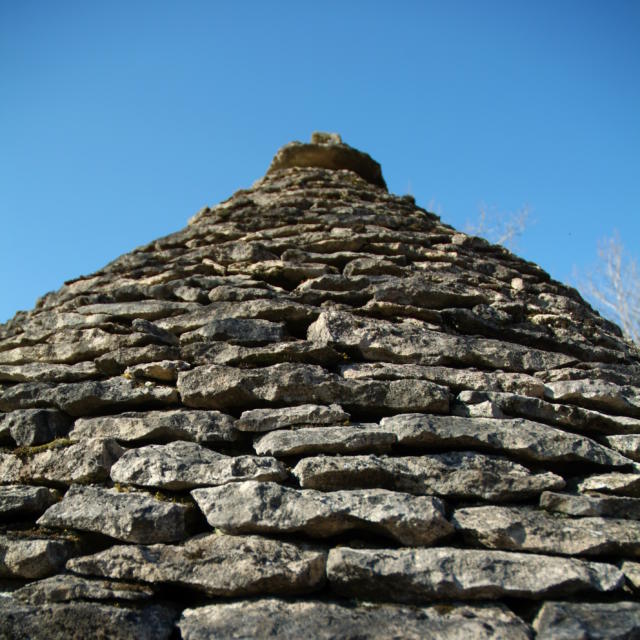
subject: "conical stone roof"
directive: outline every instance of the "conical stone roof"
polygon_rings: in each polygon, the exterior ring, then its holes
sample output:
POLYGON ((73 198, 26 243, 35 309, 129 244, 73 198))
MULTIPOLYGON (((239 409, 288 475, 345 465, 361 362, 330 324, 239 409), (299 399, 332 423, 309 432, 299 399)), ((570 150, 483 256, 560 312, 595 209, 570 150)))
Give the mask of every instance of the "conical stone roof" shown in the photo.
POLYGON ((640 355, 613 324, 601 318, 571 289, 504 249, 456 231, 408 198, 388 194, 378 163, 330 135, 317 135, 311 144, 292 143, 279 152, 264 178, 219 205, 201 210, 184 229, 120 257, 98 272, 70 282, 0 328, 0 578, 0 638, 254 638, 631 638, 640 635, 640 401, 640 355))

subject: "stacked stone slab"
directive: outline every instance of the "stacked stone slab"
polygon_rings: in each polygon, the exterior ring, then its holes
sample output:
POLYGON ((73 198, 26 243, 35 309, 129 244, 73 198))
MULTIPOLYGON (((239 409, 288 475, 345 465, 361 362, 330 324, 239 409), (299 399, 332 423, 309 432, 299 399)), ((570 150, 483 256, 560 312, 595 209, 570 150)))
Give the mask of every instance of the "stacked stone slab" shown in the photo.
POLYGON ((292 143, 281 150, 264 178, 216 207, 202 209, 184 229, 120 257, 101 270, 68 283, 0 327, 0 638, 301 638, 631 638, 640 636, 640 352, 572 290, 503 248, 456 231, 406 197, 388 194, 378 163, 330 135, 316 135, 310 144, 292 143))

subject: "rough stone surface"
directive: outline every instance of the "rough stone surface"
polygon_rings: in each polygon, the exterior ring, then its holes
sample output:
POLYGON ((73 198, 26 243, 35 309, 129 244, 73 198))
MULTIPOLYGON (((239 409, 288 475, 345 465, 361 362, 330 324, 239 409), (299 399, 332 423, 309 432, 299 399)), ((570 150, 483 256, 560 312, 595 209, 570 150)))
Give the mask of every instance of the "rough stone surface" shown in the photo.
POLYGON ((545 385, 545 397, 553 401, 580 405, 589 408, 632 416, 640 418, 640 387, 621 386, 602 380, 565 380, 561 381, 549 382, 545 385))
POLYGON ((9 436, 17 446, 33 446, 43 444, 55 439, 67 435, 71 422, 68 416, 56 410, 34 409, 27 409, 14 411, 0 416, 0 440, 9 436))
POLYGON ((326 537, 351 529, 363 529, 389 536, 406 545, 428 545, 450 534, 454 529, 444 516, 444 505, 436 498, 419 496, 383 490, 322 492, 311 490, 298 490, 266 482, 244 482, 220 487, 194 490, 192 494, 211 526, 232 534, 247 533, 263 533, 267 534, 301 532, 313 537, 326 537))
POLYGON ((62 569, 68 558, 77 553, 77 546, 74 541, 63 538, 34 538, 14 534, 0 535, 0 577, 35 579, 46 577, 62 569))
POLYGON ((185 505, 158 500, 147 494, 131 492, 121 492, 116 489, 107 489, 97 486, 76 486, 69 489, 62 500, 48 509, 37 521, 40 525, 65 529, 69 528, 103 534, 125 542, 149 543, 178 541, 186 537, 185 517, 187 509, 185 505))
POLYGON ((78 602, 58 604, 31 605, 9 598, 0 598, 0 616, 3 622, 0 632, 0 640, 82 640, 93 637, 102 637, 111 640, 169 640, 173 631, 176 613, 173 609, 156 605, 142 608, 133 609, 97 603, 78 602))
POLYGON ((586 437, 573 434, 541 424, 522 419, 507 419, 503 420, 449 416, 436 416, 420 414, 405 414, 382 419, 380 426, 396 434, 400 444, 424 447, 455 448, 465 448, 504 452, 526 460, 552 462, 576 461, 587 462, 607 466, 623 466, 631 464, 630 460, 586 437))
POLYGON ((57 603, 81 600, 129 600, 133 601, 149 599, 154 595, 154 591, 149 587, 132 583, 119 582, 103 580, 92 580, 69 574, 60 574, 30 583, 13 592, 11 597, 29 604, 40 605, 47 603, 57 603))
POLYGON ((626 435, 613 435, 604 438, 608 446, 618 451, 629 458, 640 462, 640 434, 628 434, 626 435))
POLYGON ((5 486, 0 486, 0 519, 4 519, 39 516, 42 513, 52 504, 58 500, 59 496, 57 491, 44 487, 40 487, 25 485, 7 485, 5 486))
POLYGON ((262 432, 293 426, 301 426, 341 424, 349 420, 349 414, 343 411, 341 407, 335 404, 329 406, 306 404, 280 409, 256 409, 243 412, 235 424, 236 428, 243 431, 262 432))
POLYGON ((616 519, 594 517, 568 518, 557 517, 534 509, 518 507, 501 507, 493 505, 488 507, 476 507, 457 509, 453 516, 453 522, 458 530, 470 540, 488 548, 566 555, 583 555, 587 556, 610 555, 637 557, 640 553, 640 523, 616 519))
POLYGON ((111 469, 111 477, 114 482, 173 490, 182 490, 200 486, 212 486, 247 480, 283 480, 287 474, 283 464, 273 458, 247 455, 233 457, 214 452, 196 443, 177 441, 166 445, 154 445, 128 450, 111 469))
POLYGON ((629 585, 630 585, 636 590, 640 590, 640 563, 637 562, 627 561, 622 562, 620 567, 625 576, 629 585))
POLYGON ((78 419, 69 435, 70 439, 81 440, 88 438, 113 438, 121 442, 132 442, 148 440, 165 441, 182 439, 208 444, 229 443, 235 441, 238 435, 234 428, 234 418, 217 411, 181 410, 164 411, 130 412, 120 414, 78 419))
POLYGON ((614 472, 591 476, 579 483, 578 488, 580 492, 598 492, 635 497, 640 497, 640 473, 623 473, 614 472))
POLYGON ((501 502, 536 496, 543 491, 562 487, 564 483, 561 477, 551 473, 532 474, 525 467, 500 458, 463 452, 422 456, 402 457, 351 456, 340 457, 324 456, 305 458, 299 462, 293 470, 302 487, 324 490, 382 487, 415 494, 433 494, 445 497, 476 498, 501 502))
POLYGON ((548 602, 544 604, 533 623, 537 640, 569 640, 585 638, 592 640, 629 640, 640 636, 640 602, 628 602, 605 603, 548 602))
POLYGON ((543 492, 540 497, 540 506, 548 511, 562 513, 574 516, 596 516, 640 520, 640 498, 625 497, 594 493, 588 494, 571 494, 551 492, 543 492))
POLYGON ((285 329, 283 323, 272 322, 267 320, 240 318, 215 319, 194 331, 182 333, 180 339, 181 344, 188 344, 193 342, 210 341, 227 341, 233 344, 239 344, 249 346, 281 341, 285 336, 285 329))
POLYGON ((254 536, 233 536, 210 534, 190 539, 184 545, 116 546, 94 555, 77 558, 67 563, 67 568, 78 574, 124 580, 134 580, 152 584, 170 584, 204 592, 209 595, 226 597, 263 594, 290 594, 312 592, 324 583, 326 553, 318 548, 303 544, 295 544, 254 536))
POLYGON ((313 637, 319 640, 332 640, 337 637, 346 640, 359 640, 366 637, 377 640, 421 640, 425 638, 451 639, 472 638, 479 640, 525 640, 530 637, 527 626, 507 609, 497 606, 422 607, 418 608, 404 606, 372 604, 365 602, 350 606, 338 603, 311 600, 294 602, 272 598, 213 605, 184 610, 178 624, 183 640, 205 640, 211 638, 280 638, 284 640, 295 640, 307 636, 313 629, 313 637))
POLYGON ((445 547, 422 549, 376 550, 342 547, 330 550, 327 565, 327 577, 333 589, 346 596, 403 602, 421 602, 432 599, 497 599, 502 597, 533 598, 563 596, 586 592, 610 592, 622 587, 623 575, 616 567, 608 564, 533 554, 449 548, 445 547))

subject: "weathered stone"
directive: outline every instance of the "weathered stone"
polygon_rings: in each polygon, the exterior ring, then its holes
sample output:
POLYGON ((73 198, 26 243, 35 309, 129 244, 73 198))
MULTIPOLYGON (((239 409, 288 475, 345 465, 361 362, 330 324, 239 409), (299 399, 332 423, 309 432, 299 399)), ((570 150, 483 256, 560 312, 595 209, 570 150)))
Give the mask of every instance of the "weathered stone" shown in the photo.
POLYGON ((501 507, 493 505, 488 507, 470 507, 456 510, 452 520, 456 527, 466 538, 487 548, 567 555, 595 555, 640 556, 640 522, 594 517, 570 518, 557 517, 535 509, 519 507, 501 507))
POLYGON ((341 595, 367 599, 417 603, 432 599, 484 599, 488 600, 510 597, 536 599, 544 597, 565 596, 585 592, 609 592, 621 588, 624 575, 615 567, 608 564, 526 553, 449 548, 375 549, 358 549, 342 547, 330 550, 327 563, 327 577, 333 589, 341 595))
POLYGON ((0 535, 0 577, 7 577, 31 579, 43 578, 60 570, 64 564, 77 550, 76 543, 63 537, 54 539, 21 537, 14 535, 0 535))
POLYGON ((293 470, 302 487, 323 490, 358 488, 386 488, 416 494, 433 494, 445 497, 476 498, 501 502, 532 497, 545 490, 561 488, 565 485, 561 477, 551 473, 532 474, 525 467, 501 458, 466 452, 454 452, 445 454, 406 457, 348 456, 342 457, 321 456, 302 459, 293 470))
POLYGON ((184 610, 178 624, 183 640, 207 640, 211 638, 249 638, 264 639, 277 637, 283 640, 296 640, 308 636, 311 629, 315 640, 359 640, 366 638, 373 640, 403 639, 408 640, 422 640, 428 638, 443 640, 470 638, 477 640, 527 640, 529 636, 528 627, 505 607, 459 605, 455 607, 414 607, 358 602, 356 606, 346 604, 312 600, 294 602, 271 598, 212 605, 184 610))
POLYGON ((135 331, 148 334, 161 343, 169 345, 177 345, 179 342, 178 338, 173 334, 161 328, 154 323, 142 318, 138 317, 132 321, 132 327, 135 331))
POLYGON ((630 460, 588 438, 563 431, 543 424, 521 419, 503 419, 469 418, 450 416, 437 416, 421 414, 405 414, 381 419, 381 427, 397 435, 399 445, 446 448, 464 448, 503 452, 526 460, 552 462, 577 461, 586 462, 607 466, 625 466, 631 464, 630 460))
POLYGON ((267 320, 240 318, 226 318, 213 320, 194 331, 183 333, 180 337, 180 343, 185 344, 203 341, 225 341, 237 344, 250 346, 282 341, 285 336, 284 324, 280 322, 272 322, 267 320))
POLYGON ((13 483, 19 482, 22 466, 22 461, 17 456, 0 452, 0 484, 13 483))
POLYGON ((99 314, 114 318, 154 320, 173 316, 200 309, 202 305, 185 302, 146 300, 140 300, 131 302, 105 303, 81 306, 76 309, 77 313, 88 315, 99 314))
POLYGON ((154 590, 147 586, 130 583, 101 580, 92 580, 69 574, 61 574, 30 583, 13 592, 12 597, 28 604, 39 605, 47 603, 56 603, 80 600, 146 600, 154 595, 154 590))
POLYGON ((440 366, 427 366, 411 364, 397 364, 383 362, 359 363, 340 366, 341 375, 347 379, 376 379, 380 380, 407 379, 415 378, 429 380, 438 384, 457 390, 469 389, 474 390, 487 390, 519 393, 524 395, 542 398, 545 388, 544 384, 534 376, 522 373, 490 372, 479 371, 471 369, 458 369, 440 366))
POLYGON ((262 432, 274 430, 292 426, 333 425, 345 423, 349 420, 349 414, 343 411, 339 405, 335 404, 328 406, 308 404, 278 409, 256 409, 243 412, 235 424, 236 428, 243 431, 262 432))
POLYGON ((626 578, 628 583, 636 590, 640 590, 640 562, 625 561, 622 562, 620 567, 626 578))
POLYGON ((156 362, 143 363, 127 367, 124 373, 124 376, 131 379, 151 380, 171 383, 177 381, 179 372, 189 370, 192 366, 188 363, 181 360, 164 360, 156 362))
POLYGON ((61 501, 50 507, 38 520, 38 525, 65 529, 68 528, 104 534, 122 541, 141 543, 172 542, 186 538, 185 519, 187 509, 185 505, 156 499, 145 493, 123 492, 98 486, 82 486, 74 485, 67 492, 61 501))
POLYGON ((605 442, 611 447, 626 456, 636 461, 640 461, 640 434, 628 434, 626 435, 616 435, 604 437, 605 442))
POLYGON ((540 497, 540 507, 550 511, 576 516, 596 516, 640 520, 640 498, 607 495, 595 493, 589 494, 570 494, 550 492, 543 492, 540 497))
POLYGON ((274 458, 248 455, 238 456, 228 456, 212 451, 193 442, 176 441, 165 445, 154 445, 128 450, 111 468, 111 477, 114 482, 174 490, 190 489, 199 486, 212 486, 247 480, 277 481, 286 478, 287 473, 283 464, 274 458))
POLYGON ((640 388, 627 386, 621 386, 602 380, 582 379, 584 380, 572 380, 548 382, 545 388, 545 398, 552 401, 578 405, 606 412, 617 413, 634 417, 640 417, 640 388))
POLYGON ((363 359, 368 360, 429 365, 464 365, 520 372, 532 372, 568 364, 576 360, 566 355, 533 349, 511 343, 508 349, 498 340, 451 335, 431 330, 426 324, 415 320, 409 320, 398 323, 357 317, 343 311, 326 311, 308 329, 308 339, 317 343, 331 346, 339 350, 356 350, 363 359))
POLYGON ((175 388, 154 385, 150 383, 141 385, 122 378, 113 378, 109 380, 62 384, 55 386, 43 383, 22 383, 9 388, 0 394, 0 411, 10 411, 15 409, 56 407, 73 416, 86 415, 101 410, 124 410, 141 405, 158 407, 176 403, 179 397, 175 388))
POLYGON ((114 439, 93 439, 70 445, 49 448, 26 457, 18 475, 23 479, 35 482, 47 482, 61 484, 101 482, 108 479, 111 467, 116 460, 123 454, 124 450, 114 439))
POLYGON ((164 441, 179 440, 187 440, 208 444, 227 443, 234 442, 239 435, 234 426, 234 419, 230 416, 217 411, 185 410, 134 412, 88 418, 81 418, 76 421, 69 437, 74 440, 83 440, 89 438, 113 438, 122 442, 134 442, 142 440, 164 441))
POLYGON ((636 497, 640 497, 640 473, 625 473, 614 472, 610 473, 590 476, 578 484, 578 490, 583 493, 594 492, 600 492, 608 494, 636 497))
POLYGON ((625 602, 608 603, 548 602, 544 604, 533 622, 537 640, 578 640, 582 639, 597 640, 629 640, 640 637, 640 602, 625 602))
POLYGON ((319 453, 330 454, 361 453, 382 453, 388 451, 397 441, 396 435, 375 424, 357 424, 346 426, 326 426, 306 428, 299 428, 274 431, 256 439, 254 443, 254 450, 260 455, 272 455, 277 457, 319 453))
POLYGON ((369 410, 415 410, 437 412, 447 412, 449 407, 449 394, 446 388, 421 380, 369 381, 348 381, 317 366, 301 364, 280 364, 267 367, 243 370, 215 365, 199 367, 179 375, 177 387, 186 406, 219 409, 268 403, 308 403, 329 404, 333 402, 369 410))
POLYGON ((4 519, 11 518, 18 519, 22 517, 33 516, 38 516, 59 499, 59 495, 57 491, 44 487, 40 487, 25 485, 6 485, 0 487, 0 518, 4 519))
POLYGON ((121 580, 134 580, 152 584, 169 584, 201 591, 213 596, 235 597, 244 595, 305 593, 319 589, 324 583, 326 552, 310 545, 284 542, 256 536, 236 536, 205 534, 188 540, 182 545, 117 546, 93 555, 77 558, 67 563, 67 569, 79 574, 98 576, 121 580))
POLYGON ((73 382, 85 380, 97 377, 99 374, 94 362, 80 362, 73 365, 40 363, 34 362, 17 365, 4 365, 0 366, 0 381, 15 382, 73 382))
POLYGON ((95 364, 98 370, 105 375, 118 376, 131 366, 143 363, 150 363, 165 360, 171 360, 179 358, 179 350, 174 346, 160 345, 152 344, 141 347, 137 347, 122 349, 111 351, 95 359, 95 364))
POLYGON ((32 605, 10 598, 0 598, 0 616, 3 622, 0 637, 4 640, 83 640, 90 638, 102 637, 111 640, 169 640, 173 633, 176 611, 170 608, 156 605, 142 608, 127 608, 97 603, 84 602, 32 605))
POLYGON ((247 533, 272 534, 302 532, 313 537, 327 537, 351 529, 363 529, 389 536, 406 545, 429 545, 451 533, 454 529, 444 516, 444 505, 436 498, 419 496, 382 490, 320 492, 312 490, 298 490, 267 482, 245 482, 219 487, 195 490, 191 492, 211 526, 232 534, 247 533))
POLYGON ((69 417, 60 411, 43 409, 23 409, 0 415, 0 440, 10 436, 17 446, 31 446, 43 444, 67 434, 71 423, 69 417))

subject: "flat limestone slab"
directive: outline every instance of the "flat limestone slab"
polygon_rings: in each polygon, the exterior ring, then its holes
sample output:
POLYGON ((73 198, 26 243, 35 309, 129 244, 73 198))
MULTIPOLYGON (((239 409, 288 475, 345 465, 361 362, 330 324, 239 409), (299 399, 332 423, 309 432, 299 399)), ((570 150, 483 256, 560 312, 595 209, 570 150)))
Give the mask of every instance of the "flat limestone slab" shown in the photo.
POLYGON ((478 449, 505 453, 525 460, 552 462, 574 461, 587 462, 612 467, 629 465, 633 462, 619 453, 601 445, 591 439, 525 419, 506 419, 472 418, 452 416, 437 416, 425 414, 401 414, 381 419, 381 427, 396 434, 399 443, 410 446, 478 449))
POLYGON ((615 449, 624 455, 636 461, 640 461, 640 434, 627 434, 623 435, 614 435, 605 437, 605 440, 609 446, 615 449))
POLYGON ((3 624, 0 637, 15 640, 84 640, 97 637, 97 632, 102 637, 111 640, 169 640, 173 631, 176 613, 173 609, 156 605, 142 608, 128 608, 90 602, 75 602, 71 603, 31 605, 12 598, 0 598, 0 618, 3 624))
POLYGON ((188 507, 181 504, 158 500, 146 493, 124 492, 99 486, 84 486, 74 485, 67 492, 62 500, 48 509, 38 520, 38 525, 65 529, 68 528, 104 534, 119 540, 142 543, 169 542, 181 540, 186 537, 185 520, 188 507))
POLYGON ((121 442, 135 442, 141 440, 167 441, 174 440, 187 440, 209 444, 233 442, 237 439, 239 434, 234 428, 234 418, 217 411, 185 410, 168 410, 166 411, 128 412, 120 414, 78 419, 69 435, 71 439, 78 440, 99 437, 113 438, 121 442))
POLYGON ((640 473, 628 473, 613 472, 609 473, 590 476, 578 484, 578 490, 583 493, 598 492, 617 495, 635 497, 640 497, 640 473))
POLYGON ((640 520, 640 498, 593 493, 589 494, 571 494, 552 492, 543 492, 540 497, 539 506, 549 511, 575 516, 596 516, 627 519, 640 520))
POLYGON ((328 405, 304 404, 285 408, 273 409, 255 409, 243 412, 235 425, 240 431, 263 432, 299 425, 309 426, 316 425, 321 426, 342 424, 349 420, 349 414, 343 411, 339 405, 335 404, 328 405))
POLYGON ((247 480, 279 481, 287 477, 286 469, 282 463, 271 457, 245 455, 241 456, 229 456, 218 453, 192 442, 177 441, 166 445, 151 445, 126 451, 111 469, 111 477, 114 482, 173 490, 190 489, 199 486, 213 486, 247 480))
POLYGON ((31 446, 43 444, 55 439, 67 435, 71 422, 70 418, 60 411, 48 409, 23 409, 0 415, 0 438, 4 439, 8 434, 17 446, 31 446))
POLYGON ((326 454, 381 453, 388 451, 397 441, 397 436, 375 423, 370 424, 357 424, 346 426, 327 426, 306 428, 286 429, 271 432, 257 438, 254 442, 254 450, 260 455, 270 455, 281 457, 322 453, 326 454))
POLYGON ((544 604, 533 623, 537 640, 557 640, 585 638, 592 640, 624 640, 640 637, 640 602, 626 602, 604 603, 548 602, 544 604))
POLYGON ((616 567, 608 564, 534 554, 450 548, 444 547, 419 549, 357 549, 341 547, 330 551, 327 563, 327 577, 333 589, 342 595, 368 599, 420 603, 435 599, 497 599, 505 597, 536 599, 545 597, 564 596, 585 592, 609 592, 621 588, 624 576, 616 567))
POLYGON ((457 640, 464 638, 479 640, 526 640, 530 637, 527 625, 504 607, 458 605, 447 610, 439 606, 417 608, 404 606, 360 602, 354 606, 337 603, 312 600, 293 602, 272 598, 225 603, 184 610, 177 624, 184 640, 208 640, 212 638, 243 638, 297 640, 312 635, 315 640, 361 640, 365 638, 373 640, 420 640, 434 638, 441 640, 457 640))
POLYGON ((594 517, 572 518, 554 516, 539 510, 523 507, 502 507, 493 505, 486 507, 472 507, 455 510, 452 520, 456 527, 466 538, 487 548, 567 555, 585 555, 589 556, 608 555, 636 557, 640 555, 640 522, 634 521, 594 517))
POLYGON ((267 482, 242 482, 211 488, 193 490, 192 494, 211 526, 231 534, 246 533, 282 534, 302 532, 314 537, 326 537, 351 529, 363 529, 387 535, 406 545, 428 545, 452 533, 453 528, 444 515, 444 505, 437 498, 398 493, 380 489, 326 492, 294 489, 267 482))
POLYGON ((57 501, 60 497, 58 492, 49 488, 25 485, 6 485, 0 487, 0 518, 4 519, 13 518, 18 518, 28 516, 37 516, 44 512, 49 506, 57 501))
POLYGON ((545 490, 561 488, 565 485, 562 478, 552 473, 533 474, 523 466, 501 458, 466 452, 451 452, 453 453, 406 457, 366 456, 323 456, 304 458, 294 467, 293 472, 303 488, 317 489, 325 491, 339 489, 368 488, 386 488, 416 494, 431 494, 446 497, 477 498, 485 500, 506 501, 534 496, 545 490))
POLYGON ((168 584, 190 588, 214 596, 232 597, 263 594, 269 595, 305 593, 320 589, 325 579, 326 551, 310 545, 289 543, 256 536, 236 536, 206 534, 190 539, 182 545, 116 546, 96 554, 75 559, 67 564, 67 569, 80 575, 105 577, 112 579, 140 581, 151 584, 168 584))

